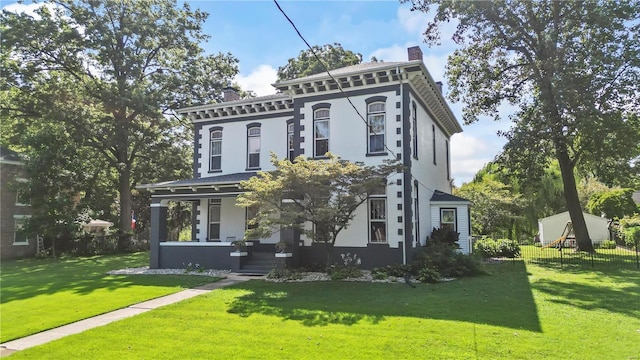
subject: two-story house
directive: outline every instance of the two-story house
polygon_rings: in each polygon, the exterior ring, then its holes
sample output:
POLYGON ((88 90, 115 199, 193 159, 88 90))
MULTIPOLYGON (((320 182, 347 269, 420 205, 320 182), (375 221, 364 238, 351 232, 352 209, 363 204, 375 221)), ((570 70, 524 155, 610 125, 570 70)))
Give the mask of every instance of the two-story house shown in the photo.
POLYGON ((275 253, 274 244, 283 239, 295 245, 291 255, 294 265, 314 264, 325 254, 310 241, 295 231, 281 231, 266 239, 249 239, 248 260, 238 262, 230 246, 233 240, 242 239, 254 210, 236 206, 236 198, 243 190, 239 183, 262 171, 271 171, 270 152, 289 159, 302 155, 321 161, 328 150, 346 160, 375 165, 386 159, 398 159, 404 164, 406 171, 392 175, 384 193, 372 197, 359 208, 350 226, 338 235, 334 252, 337 261, 341 253, 357 254, 365 269, 395 263, 409 263, 416 250, 425 244, 433 228, 450 227, 460 233, 459 244, 463 252, 469 252, 469 202, 451 195, 450 137, 463 130, 441 94, 441 84, 434 82, 422 60, 423 56, 419 46, 408 49, 409 61, 364 63, 314 75, 275 83, 278 94, 241 100, 227 88, 224 102, 181 109, 179 113, 190 118, 195 128, 193 179, 138 186, 151 192, 151 268, 179 268, 190 262, 209 268, 240 268, 256 253, 275 253), (169 201, 192 201, 194 217, 191 242, 167 242, 166 215, 169 201))
POLYGON ((36 239, 23 231, 23 226, 26 220, 30 217, 31 209, 24 197, 17 191, 19 182, 24 181, 24 163, 19 154, 5 147, 0 147, 0 254, 2 259, 22 258, 36 255, 36 239))

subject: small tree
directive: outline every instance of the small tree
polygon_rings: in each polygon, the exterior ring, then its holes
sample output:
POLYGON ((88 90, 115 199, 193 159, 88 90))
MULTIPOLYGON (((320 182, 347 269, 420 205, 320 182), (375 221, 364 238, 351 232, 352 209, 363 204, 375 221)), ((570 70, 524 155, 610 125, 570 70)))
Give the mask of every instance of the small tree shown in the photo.
POLYGON ((630 216, 639 211, 632 197, 633 189, 614 189, 612 190, 593 195, 588 201, 587 208, 590 213, 600 216, 602 214, 611 219, 618 218, 622 218, 627 215, 630 216))
POLYGON ((312 47, 313 51, 309 49, 301 51, 297 58, 290 58, 286 65, 278 68, 277 75, 279 81, 292 79, 311 75, 348 66, 359 64, 362 62, 362 55, 349 50, 344 49, 339 43, 327 44, 320 46, 316 45, 312 47))
POLYGON ((298 229, 315 243, 323 245, 326 251, 327 266, 331 260, 332 253, 338 234, 348 227, 355 214, 356 209, 367 200, 368 195, 382 192, 386 183, 386 178, 400 167, 389 162, 378 166, 368 166, 343 160, 329 153, 326 161, 310 160, 300 156, 292 162, 287 159, 279 160, 273 152, 270 159, 276 170, 269 172, 259 172, 259 175, 241 183, 246 192, 238 196, 238 204, 243 207, 255 207, 259 209, 256 217, 251 221, 256 227, 247 231, 247 238, 256 237, 266 237, 283 228, 293 228, 298 229))

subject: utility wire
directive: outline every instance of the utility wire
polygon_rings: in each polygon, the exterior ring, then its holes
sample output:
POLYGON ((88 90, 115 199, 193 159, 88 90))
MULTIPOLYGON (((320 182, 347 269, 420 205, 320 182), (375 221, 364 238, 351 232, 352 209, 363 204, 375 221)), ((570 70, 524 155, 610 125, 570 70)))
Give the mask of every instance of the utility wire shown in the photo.
MULTIPOLYGON (((358 116, 372 133, 374 135, 378 135, 372 127, 362 115, 353 103, 348 94, 343 89, 340 84, 330 72, 327 65, 319 57, 312 47, 298 29, 294 22, 289 17, 281 7, 277 0, 273 0, 279 10, 287 20, 296 32, 299 37, 303 41, 319 63, 320 63, 330 78, 336 83, 337 87, 347 100, 358 116)), ((436 190, 429 187, 424 184, 408 170, 411 177, 413 179, 421 186, 430 191, 435 192, 436 190)), ((386 141, 383 144, 385 149, 391 153, 396 160, 398 158, 396 153, 388 147, 386 141)), ((399 73, 395 75, 401 76, 399 73)))

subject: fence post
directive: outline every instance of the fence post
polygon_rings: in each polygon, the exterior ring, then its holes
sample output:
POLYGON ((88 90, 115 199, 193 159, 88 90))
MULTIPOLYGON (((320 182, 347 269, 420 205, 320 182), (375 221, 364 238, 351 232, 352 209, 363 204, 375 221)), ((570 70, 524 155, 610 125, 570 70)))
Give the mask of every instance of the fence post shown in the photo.
POLYGON ((563 265, 563 245, 564 244, 560 243, 560 249, 559 247, 560 254, 560 258, 561 268, 563 265))
POLYGON ((594 267, 594 252, 590 252, 591 265, 593 269, 594 267))
POLYGON ((638 246, 638 239, 636 236, 635 240, 635 244, 636 262, 636 266, 639 271, 640 269, 640 259, 639 254, 640 250, 638 246))

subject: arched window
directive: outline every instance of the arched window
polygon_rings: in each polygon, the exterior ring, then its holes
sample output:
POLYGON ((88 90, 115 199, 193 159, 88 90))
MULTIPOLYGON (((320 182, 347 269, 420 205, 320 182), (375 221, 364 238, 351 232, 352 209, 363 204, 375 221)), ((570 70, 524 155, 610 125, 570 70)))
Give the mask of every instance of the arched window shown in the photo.
POLYGON ((259 126, 255 126, 247 128, 247 153, 248 154, 247 161, 247 169, 255 169, 260 168, 260 161, 261 139, 261 130, 259 126))
POLYGON ((330 110, 327 108, 321 108, 314 111, 314 157, 323 157, 329 150, 329 130, 330 110))
POLYGON ((222 142, 222 128, 215 128, 210 131, 210 163, 209 171, 220 171, 221 169, 222 142))
POLYGON ((368 133, 368 153, 372 154, 377 153, 383 153, 385 150, 385 135, 386 111, 384 102, 374 102, 367 105, 368 133))

